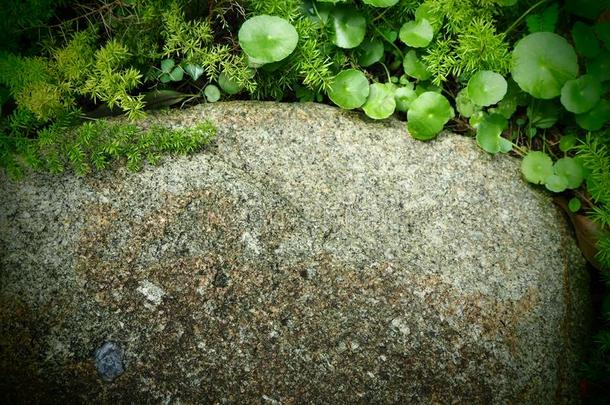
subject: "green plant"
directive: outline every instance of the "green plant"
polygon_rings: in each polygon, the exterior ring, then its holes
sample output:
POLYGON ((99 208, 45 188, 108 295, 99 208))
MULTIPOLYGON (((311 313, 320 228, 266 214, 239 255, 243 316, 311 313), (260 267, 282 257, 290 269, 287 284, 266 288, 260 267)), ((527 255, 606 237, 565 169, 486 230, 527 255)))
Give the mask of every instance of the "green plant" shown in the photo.
POLYGON ((562 88, 566 82, 577 77, 578 71, 577 55, 572 46, 562 36, 549 32, 538 32, 526 36, 518 42, 512 54, 512 65, 511 72, 513 78, 522 89, 533 97, 541 99, 551 99, 560 95, 562 88))
MULTIPOLYGON (((159 80, 163 83, 168 83, 172 81, 179 81, 183 80, 185 70, 187 69, 179 66, 175 66, 175 61, 172 59, 166 59, 161 61, 160 68, 159 80)), ((202 74, 203 70, 202 68, 196 65, 188 64, 189 69, 188 74, 195 80, 202 74)))
POLYGON ((370 85, 368 97, 362 108, 366 115, 374 119, 383 119, 387 118, 393 114, 396 108, 395 91, 395 86, 391 83, 374 83, 370 85))
POLYGON ((239 41, 240 45, 246 54, 249 56, 251 63, 263 65, 269 63, 278 62, 284 59, 292 53, 297 45, 299 37, 297 32, 293 25, 284 19, 277 17, 264 15, 260 15, 251 18, 244 22, 238 33, 239 41))
POLYGON ((345 109, 360 109, 372 119, 384 119, 395 114, 407 120, 407 132, 417 139, 431 140, 448 124, 472 135, 487 153, 511 153, 523 156, 523 177, 554 192, 571 192, 581 203, 580 210, 597 210, 600 204, 587 196, 592 171, 585 166, 578 146, 587 134, 605 145, 608 139, 602 136, 610 118, 608 86, 610 79, 609 24, 594 20, 605 10, 590 3, 578 8, 571 0, 563 7, 551 0, 370 0, 359 2, 348 0, 222 0, 200 7, 181 0, 146 0, 97 3, 92 0, 86 14, 80 9, 58 26, 66 41, 51 28, 45 46, 35 52, 38 56, 0 52, 2 127, 10 139, 18 135, 31 139, 56 124, 74 125, 86 115, 95 117, 120 111, 135 119, 143 115, 145 107, 167 106, 204 99, 211 102, 234 97, 329 101, 345 109), (97 13, 108 17, 83 29, 74 28, 97 13), (571 136, 558 136, 558 129, 566 129, 571 136))
POLYGON ((112 161, 124 160, 130 170, 139 170, 144 161, 154 165, 162 154, 172 153, 179 154, 193 153, 211 142, 216 134, 215 126, 208 122, 203 122, 190 129, 175 129, 159 126, 153 126, 145 130, 132 123, 113 122, 98 120, 74 127, 70 124, 58 122, 40 131, 38 138, 32 139, 18 136, 4 137, 0 151, 0 158, 9 175, 15 178, 21 177, 29 169, 59 173, 69 168, 79 177, 93 170, 102 170, 109 166, 112 161))
POLYGON ((360 71, 353 69, 349 69, 340 72, 334 79, 328 92, 330 99, 339 106, 345 109, 354 109, 362 106, 366 101, 370 91, 369 82, 365 75, 360 71))
MULTIPOLYGON (((71 17, 52 25, 32 28, 26 24, 24 29, 35 29, 44 39, 35 47, 21 50, 7 44, 0 45, 0 149, 2 153, 0 167, 13 174, 24 170, 26 162, 37 168, 35 158, 22 159, 24 153, 33 149, 22 145, 34 145, 40 137, 49 139, 49 133, 60 134, 88 117, 126 113, 133 121, 143 116, 145 107, 158 108, 195 99, 205 85, 217 80, 222 71, 225 87, 232 84, 226 94, 235 94, 242 90, 255 91, 246 57, 237 52, 233 45, 214 42, 215 33, 209 20, 186 18, 186 2, 163 0, 140 0, 131 2, 90 0, 67 11, 71 17), (186 85, 191 93, 177 92, 169 87, 175 84, 186 85), (1 50, 4 45, 9 45, 11 51, 1 50), (97 15, 104 18, 95 21, 97 15)), ((50 137, 54 142, 61 143, 61 135, 50 137)), ((67 149, 59 148, 59 159, 67 149)), ((32 22, 43 24, 47 17, 32 22)), ((24 8, 33 5, 36 1, 28 1, 24 8)), ((62 5, 61 0, 50 4, 62 5)))
POLYGON ((507 82, 502 75, 495 72, 487 71, 479 71, 471 77, 466 88, 468 92, 468 97, 476 105, 483 107, 490 106, 496 104, 503 99, 507 92, 508 86, 507 82))
POLYGON ((454 115, 454 111, 445 97, 435 92, 424 92, 415 99, 411 104, 407 114, 408 124, 408 128, 412 136, 417 139, 424 140, 428 140, 436 136, 442 130, 444 126, 454 115))
POLYGON ((220 100, 221 94, 219 88, 214 85, 210 84, 205 87, 204 92, 205 97, 208 102, 215 102, 220 100))
POLYGON ((610 187, 608 179, 610 167, 605 162, 607 138, 603 130, 610 120, 610 105, 608 89, 602 82, 609 79, 597 72, 583 74, 579 73, 579 59, 589 69, 589 63, 596 64, 595 58, 610 54, 610 49, 606 49, 595 34, 595 29, 579 21, 574 24, 571 30, 576 49, 563 36, 543 30, 554 30, 556 21, 555 8, 547 8, 539 17, 528 20, 528 26, 532 32, 535 25, 537 32, 528 35, 518 42, 512 56, 512 76, 524 92, 532 97, 527 114, 530 124, 530 139, 537 135, 537 128, 546 129, 572 117, 573 123, 580 127, 580 133, 587 136, 581 147, 573 150, 578 152, 577 159, 566 155, 578 139, 573 135, 559 146, 566 156, 558 158, 554 164, 547 152, 528 152, 523 160, 522 171, 528 181, 544 185, 548 190, 558 193, 568 190, 577 190, 585 181, 590 198, 576 193, 587 201, 592 217, 601 227, 601 232, 597 237, 598 252, 596 256, 598 266, 608 268, 610 264, 607 239, 610 222, 604 221, 607 202, 597 191, 601 187, 610 187), (560 105, 567 111, 560 115, 560 105), (559 104, 550 100, 559 98, 559 104))

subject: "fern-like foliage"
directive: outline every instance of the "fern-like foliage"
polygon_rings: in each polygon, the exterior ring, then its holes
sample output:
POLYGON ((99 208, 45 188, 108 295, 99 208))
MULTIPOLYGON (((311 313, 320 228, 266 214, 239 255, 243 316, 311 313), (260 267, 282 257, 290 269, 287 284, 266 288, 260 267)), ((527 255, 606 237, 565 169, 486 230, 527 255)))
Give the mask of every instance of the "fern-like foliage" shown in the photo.
POLYGON ((599 141, 597 137, 589 135, 584 143, 580 148, 578 154, 585 167, 591 171, 587 182, 588 190, 595 202, 601 205, 610 205, 610 151, 606 145, 599 141))
POLYGON ((301 14, 302 0, 245 0, 245 7, 249 16, 265 14, 278 16, 286 19, 292 22, 296 20, 301 14))
POLYGON ((59 174, 68 168, 80 177, 92 171, 105 169, 114 161, 124 160, 130 170, 139 170, 144 162, 156 164, 163 153, 188 154, 198 151, 214 139, 217 129, 209 122, 202 122, 191 128, 185 129, 181 128, 173 129, 161 126, 156 126, 143 130, 133 123, 110 122, 104 120, 88 122, 76 127, 67 117, 38 132, 38 138, 34 139, 25 137, 15 132, 0 143, 0 166, 6 170, 10 177, 19 178, 28 170, 41 170, 59 174))
POLYGON ((51 50, 51 68, 58 80, 68 86, 72 89, 76 89, 84 85, 90 73, 91 68, 94 63, 95 53, 94 49, 98 38, 95 29, 88 29, 74 34, 71 40, 63 47, 56 47, 51 50))
POLYGON ((142 116, 144 107, 143 96, 131 96, 129 92, 137 88, 141 83, 142 74, 135 67, 125 67, 129 61, 131 55, 128 49, 116 40, 112 40, 95 52, 92 70, 80 92, 91 97, 96 101, 100 100, 106 102, 110 108, 119 107, 128 113, 130 118, 136 119, 142 116))
POLYGON ((587 188, 595 205, 590 213, 590 217, 600 225, 604 231, 597 244, 598 250, 597 258, 603 267, 610 269, 610 151, 607 144, 601 143, 598 136, 589 135, 583 144, 579 147, 578 156, 585 167, 589 172, 587 179, 587 188))
POLYGON ((427 53, 423 58, 428 70, 433 74, 432 83, 439 86, 451 76, 464 80, 468 80, 470 76, 479 70, 489 70, 504 74, 508 74, 510 57, 508 42, 502 33, 498 33, 496 29, 497 24, 496 17, 503 8, 498 6, 496 0, 426 0, 422 2, 428 9, 432 24, 439 28, 443 34, 428 48, 427 53))
POLYGON ((116 40, 112 40, 95 52, 93 47, 96 39, 93 30, 76 33, 64 48, 58 49, 49 58, 37 57, 23 57, 6 53, 0 55, 0 83, 8 87, 18 107, 32 112, 43 122, 54 120, 75 106, 74 98, 79 95, 89 96, 94 102, 106 102, 109 107, 119 107, 128 113, 131 118, 141 117, 144 105, 141 96, 133 96, 129 93, 140 85, 142 75, 136 68, 128 66, 131 55, 128 49, 116 40))
POLYGON ((163 15, 163 35, 165 42, 163 48, 163 56, 168 57, 183 57, 187 59, 192 57, 211 42, 214 38, 210 24, 206 21, 202 20, 192 21, 186 21, 185 16, 177 3, 174 3, 163 15))
POLYGON ((0 83, 6 86, 18 105, 36 115, 39 120, 46 121, 57 117, 62 109, 62 105, 70 103, 63 98, 67 95, 52 75, 52 69, 48 60, 38 57, 31 57, 25 58, 3 52, 0 56, 0 83))

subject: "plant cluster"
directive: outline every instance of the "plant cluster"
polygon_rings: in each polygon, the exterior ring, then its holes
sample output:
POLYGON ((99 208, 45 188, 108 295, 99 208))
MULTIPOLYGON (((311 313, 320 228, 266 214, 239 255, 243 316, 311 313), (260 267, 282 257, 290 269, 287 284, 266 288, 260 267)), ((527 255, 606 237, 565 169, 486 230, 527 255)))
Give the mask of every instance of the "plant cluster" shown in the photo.
POLYGON ((104 170, 114 161, 125 161, 128 168, 133 171, 139 170, 144 162, 155 165, 163 154, 188 154, 198 151, 210 143, 215 138, 216 128, 209 122, 202 122, 189 129, 155 126, 143 129, 132 123, 116 122, 101 120, 87 122, 76 127, 67 126, 60 121, 40 131, 38 137, 34 139, 23 138, 15 139, 14 149, 20 153, 6 157, 5 168, 12 177, 22 177, 24 166, 37 170, 43 170, 59 174, 69 167, 77 176, 83 176, 94 170, 104 170))
MULTIPOLYGON (((25 149, 15 146, 36 139, 56 127, 77 124, 84 117, 95 118, 124 111, 132 120, 144 116, 144 110, 200 100, 212 102, 233 97, 329 101, 344 109, 360 109, 372 119, 384 119, 394 114, 406 118, 409 135, 421 140, 433 139, 448 124, 456 130, 473 134, 480 147, 489 153, 511 153, 523 156, 522 172, 525 179, 556 193, 571 193, 570 209, 590 212, 600 227, 598 265, 609 268, 608 233, 610 213, 605 195, 595 191, 609 187, 604 159, 608 146, 610 62, 610 27, 604 2, 567 0, 563 6, 550 0, 287 0, 234 0, 190 2, 177 0, 90 0, 54 25, 43 22, 65 7, 64 1, 32 0, 11 7, 12 13, 40 6, 31 23, 43 40, 33 43, 21 54, 15 52, 16 39, 0 50, 0 126, 3 132, 0 144, 0 165, 13 173, 25 170, 30 160, 20 155, 25 149)), ((33 36, 31 25, 12 32, 23 41, 33 36)))
MULTIPOLYGON (((145 107, 159 107, 201 99, 210 102, 235 97, 329 101, 345 109, 360 109, 372 119, 384 119, 395 114, 406 118, 409 135, 422 140, 433 139, 450 121, 455 129, 473 133, 480 147, 490 153, 515 153, 523 156, 522 169, 524 179, 558 194, 572 189, 571 209, 591 211, 600 228, 600 246, 606 246, 610 214, 605 196, 594 191, 608 186, 603 159, 591 157, 607 153, 608 141, 610 62, 610 22, 605 21, 603 3, 567 1, 563 8, 553 1, 481 0, 304 0, 203 1, 194 8, 192 2, 160 0, 90 0, 73 17, 54 25, 47 25, 47 36, 20 54, 14 53, 15 40, 0 51, 0 127, 4 132, 0 146, 0 164, 6 168, 19 162, 28 163, 16 145, 36 139, 56 127, 77 123, 83 116, 96 117, 123 111, 133 120, 143 116, 145 107)), ((30 0, 12 8, 12 13, 38 5, 42 7, 32 20, 38 26, 66 4, 61 1, 30 0)), ((603 248, 597 261, 604 267, 610 266, 610 253, 603 248)), ((32 38, 32 27, 24 26, 21 37, 32 38)))
MULTIPOLYGON (((215 2, 203 11, 188 12, 195 2, 159 0, 89 0, 69 9, 65 1, 28 0, 4 6, 9 15, 40 7, 32 19, 6 24, 12 40, 0 46, 0 167, 13 175, 32 169, 51 168, 35 164, 24 145, 32 145, 44 138, 89 120, 125 112, 132 121, 144 117, 146 108, 156 108, 189 102, 204 97, 211 101, 219 100, 219 91, 211 82, 217 79, 233 95, 242 89, 255 89, 244 57, 226 34, 232 27, 220 15, 232 2, 215 2), (56 24, 57 12, 66 14, 56 24), (41 40, 32 41, 36 33, 41 40)), ((51 138, 61 145, 69 140, 60 137, 51 138)))

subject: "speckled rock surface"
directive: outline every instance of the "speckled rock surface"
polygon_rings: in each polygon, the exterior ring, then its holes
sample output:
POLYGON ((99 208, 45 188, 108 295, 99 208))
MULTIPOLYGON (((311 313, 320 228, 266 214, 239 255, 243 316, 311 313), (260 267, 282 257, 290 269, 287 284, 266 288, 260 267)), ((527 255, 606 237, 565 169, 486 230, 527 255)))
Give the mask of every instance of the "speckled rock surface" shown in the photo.
POLYGON ((121 168, 82 179, 69 176, 37 175, 17 184, 0 177, 0 350, 0 390, 5 400, 125 403, 563 403, 576 401, 575 371, 588 308, 585 266, 564 219, 548 196, 521 182, 517 162, 506 156, 491 157, 478 150, 472 140, 446 133, 428 144, 409 139, 400 121, 369 122, 358 114, 313 104, 235 103, 202 106, 149 119, 184 127, 208 117, 220 130, 213 147, 192 157, 168 159, 135 175, 121 168), (104 382, 96 372, 95 350, 109 340, 121 346, 124 372, 111 382, 104 382))

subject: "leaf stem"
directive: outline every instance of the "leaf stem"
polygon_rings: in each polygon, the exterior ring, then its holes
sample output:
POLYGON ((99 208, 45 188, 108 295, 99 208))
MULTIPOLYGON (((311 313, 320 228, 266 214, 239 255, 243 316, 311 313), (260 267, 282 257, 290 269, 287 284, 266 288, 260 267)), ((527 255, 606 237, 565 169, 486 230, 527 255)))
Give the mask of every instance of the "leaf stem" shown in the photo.
POLYGON ((313 9, 314 11, 319 20, 320 24, 321 22, 321 26, 323 29, 326 25, 326 24, 320 15, 317 9, 315 2, 312 3, 313 9))
POLYGON ((512 142, 513 147, 514 151, 516 151, 521 157, 525 157, 523 156, 527 155, 527 151, 523 149, 523 148, 516 144, 517 143, 512 142))
POLYGON ((395 48, 402 59, 404 59, 404 56, 402 52, 398 46, 393 42, 392 42, 387 38, 383 35, 383 33, 375 26, 373 26, 375 31, 387 42, 395 48))
POLYGON ((385 13, 389 10, 389 8, 385 8, 381 13, 372 19, 373 22, 377 21, 378 19, 383 18, 385 13))
POLYGON ((541 0, 535 4, 522 14, 504 33, 505 36, 519 25, 524 18, 530 13, 538 7, 544 3, 545 3, 549 0, 541 0))
POLYGON ((379 62, 384 68, 387 75, 388 81, 389 82, 391 82, 391 76, 389 71, 387 67, 383 62, 379 62))
POLYGON ((574 192, 579 198, 583 200, 588 204, 591 209, 595 207, 595 204, 584 194, 578 190, 574 190, 574 192))

